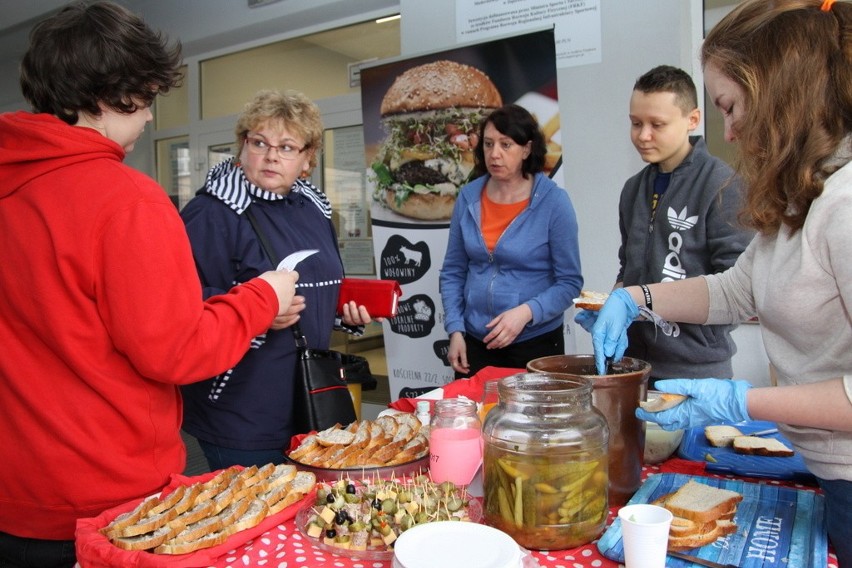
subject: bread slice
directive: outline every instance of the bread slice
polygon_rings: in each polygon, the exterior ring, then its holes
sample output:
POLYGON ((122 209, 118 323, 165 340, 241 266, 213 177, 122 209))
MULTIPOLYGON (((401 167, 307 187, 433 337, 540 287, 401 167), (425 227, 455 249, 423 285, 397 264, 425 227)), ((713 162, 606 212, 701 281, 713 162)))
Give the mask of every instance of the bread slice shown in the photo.
POLYGON ((276 487, 284 485, 295 477, 297 473, 297 468, 291 464, 280 464, 275 466, 274 472, 267 478, 266 491, 276 488, 276 487))
POLYGON ((609 295, 608 293, 603 293, 586 290, 582 290, 579 297, 573 300, 575 307, 582 309, 593 311, 599 311, 603 306, 609 295))
POLYGON ((152 495, 145 499, 131 511, 123 513, 115 518, 110 524, 103 528, 100 532, 108 537, 113 534, 120 534, 121 530, 128 526, 135 524, 155 506, 159 503, 159 495, 152 495))
POLYGON ((659 395, 654 398, 639 403, 640 407, 648 412, 654 413, 663 411, 674 407, 683 402, 687 397, 684 395, 669 393, 659 393, 659 395))
POLYGON ((399 428, 399 422, 391 416, 386 415, 377 418, 375 422, 377 422, 381 427, 386 435, 392 438, 395 436, 399 428))
POLYGON ((168 523, 178 516, 178 512, 172 508, 152 516, 147 516, 143 517, 133 524, 111 533, 117 537, 129 537, 146 534, 168 525, 168 523))
POLYGON ((704 432, 706 438, 709 444, 715 447, 727 447, 732 445, 734 438, 744 435, 737 427, 726 425, 712 425, 705 427, 704 432))
POLYGON ((735 453, 742 454, 775 457, 790 457, 794 456, 794 451, 776 438, 766 438, 751 436, 738 436, 733 439, 733 449, 735 453))
POLYGON ((226 541, 229 535, 224 529, 223 531, 212 533, 195 540, 189 541, 168 541, 156 547, 153 552, 160 554, 186 554, 198 550, 222 544, 226 541))
POLYGON ((319 445, 318 437, 315 433, 304 438, 301 442, 298 447, 288 454, 289 458, 296 461, 302 461, 302 457, 314 451, 316 451, 319 445))
POLYGON ((702 523, 718 519, 744 498, 740 493, 707 485, 693 480, 690 480, 665 500, 665 506, 676 516, 702 523))
POLYGON ((168 525, 164 525, 150 532, 131 536, 112 537, 111 542, 119 548, 130 551, 143 550, 147 550, 158 547, 172 537, 179 531, 181 527, 172 527, 168 525))
POLYGON ((707 545, 715 541, 722 536, 736 532, 737 526, 730 521, 713 521, 711 530, 701 531, 685 536, 677 536, 670 533, 668 541, 668 550, 673 551, 683 551, 707 545))
POLYGON ((324 446, 331 446, 341 444, 347 445, 353 442, 355 436, 354 432, 342 429, 339 424, 322 431, 317 434, 317 441, 324 446))
POLYGON ((228 536, 237 532, 251 528, 262 522, 268 513, 268 507, 265 501, 261 499, 255 499, 250 502, 248 507, 244 513, 232 524, 221 531, 228 536))
POLYGON ((300 471, 292 481, 288 482, 283 497, 279 498, 276 501, 270 502, 277 497, 271 494, 267 503, 269 515, 273 515, 298 502, 313 489, 316 483, 316 478, 315 473, 300 471))

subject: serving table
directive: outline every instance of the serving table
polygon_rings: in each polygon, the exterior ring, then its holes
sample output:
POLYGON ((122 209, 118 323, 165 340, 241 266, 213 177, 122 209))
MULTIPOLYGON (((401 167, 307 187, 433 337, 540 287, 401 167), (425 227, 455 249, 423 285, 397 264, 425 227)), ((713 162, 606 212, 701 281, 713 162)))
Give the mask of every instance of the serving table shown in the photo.
MULTIPOLYGON (((292 519, 277 526, 230 554, 223 555, 215 565, 218 568, 244 568, 248 566, 262 566, 296 568, 326 567, 331 568, 392 568, 390 561, 356 560, 323 551, 314 547, 300 532, 292 519)), ((533 550, 532 554, 542 568, 598 568, 617 567, 622 565, 601 555, 593 542, 573 549, 542 552, 533 550)), ((656 466, 647 465, 643 467, 643 481, 650 475, 666 472, 688 473, 694 475, 702 475, 703 464, 675 458, 656 466)), ((817 488, 789 482, 760 480, 733 476, 706 474, 707 477, 737 479, 817 491, 817 488)), ((835 557, 830 551, 826 562, 829 568, 839 568, 835 557)), ((618 507, 610 508, 607 526, 616 518, 618 507)))

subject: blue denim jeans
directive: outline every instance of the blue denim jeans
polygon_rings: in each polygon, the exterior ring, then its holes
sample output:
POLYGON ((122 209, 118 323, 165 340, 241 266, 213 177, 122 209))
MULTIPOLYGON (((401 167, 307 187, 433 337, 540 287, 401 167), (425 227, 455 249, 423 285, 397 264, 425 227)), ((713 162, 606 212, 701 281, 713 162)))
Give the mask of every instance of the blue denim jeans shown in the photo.
POLYGON ((211 470, 214 471, 236 465, 247 467, 254 465, 259 467, 269 463, 279 464, 284 462, 283 448, 279 449, 259 450, 241 450, 223 447, 198 439, 198 443, 203 452, 211 470))
POLYGON ((74 540, 44 540, 20 537, 0 532, 0 567, 7 568, 69 568, 75 565, 76 561, 74 540))
POLYGON ((840 480, 825 480, 817 478, 818 482, 825 495, 825 505, 827 530, 830 542, 833 547, 838 560, 839 568, 852 568, 852 481, 840 480))

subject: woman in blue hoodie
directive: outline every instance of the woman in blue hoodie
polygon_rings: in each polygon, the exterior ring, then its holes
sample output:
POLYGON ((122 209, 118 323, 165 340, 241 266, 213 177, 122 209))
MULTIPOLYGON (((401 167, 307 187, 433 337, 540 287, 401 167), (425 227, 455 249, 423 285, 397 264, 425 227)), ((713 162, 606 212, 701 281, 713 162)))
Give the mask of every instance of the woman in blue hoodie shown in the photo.
POLYGON ((469 376, 486 366, 523 368, 530 359, 564 353, 563 314, 582 287, 576 215, 567 193, 542 172, 546 150, 545 140, 534 117, 522 107, 510 103, 494 111, 482 124, 475 152, 476 172, 481 175, 461 189, 452 217, 448 245, 440 277, 440 288, 445 315, 445 329, 450 338, 448 357, 457 378, 469 376))

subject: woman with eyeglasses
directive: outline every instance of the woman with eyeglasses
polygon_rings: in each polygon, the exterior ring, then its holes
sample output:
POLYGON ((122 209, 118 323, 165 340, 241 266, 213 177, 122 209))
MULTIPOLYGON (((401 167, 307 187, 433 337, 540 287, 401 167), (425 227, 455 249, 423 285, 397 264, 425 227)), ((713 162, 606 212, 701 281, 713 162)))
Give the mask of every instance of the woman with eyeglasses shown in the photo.
POLYGON ((301 92, 264 90, 256 94, 239 117, 236 126, 237 156, 212 168, 203 187, 181 212, 191 242, 205 299, 221 294, 235 284, 244 282, 273 267, 269 256, 274 254, 276 262, 295 252, 311 248, 319 251, 298 263, 300 279, 290 311, 276 319, 268 332, 255 338, 247 354, 236 366, 217 376, 184 388, 184 430, 197 438, 212 470, 237 465, 249 466, 283 462, 283 451, 294 434, 292 419, 296 343, 290 327, 297 321, 311 348, 327 349, 334 326, 356 333, 371 319, 364 306, 345 305, 343 314, 335 313, 343 269, 330 204, 325 194, 308 180, 322 146, 322 124, 318 107, 301 92), (255 229, 249 220, 253 217, 270 250, 268 255, 255 229))

